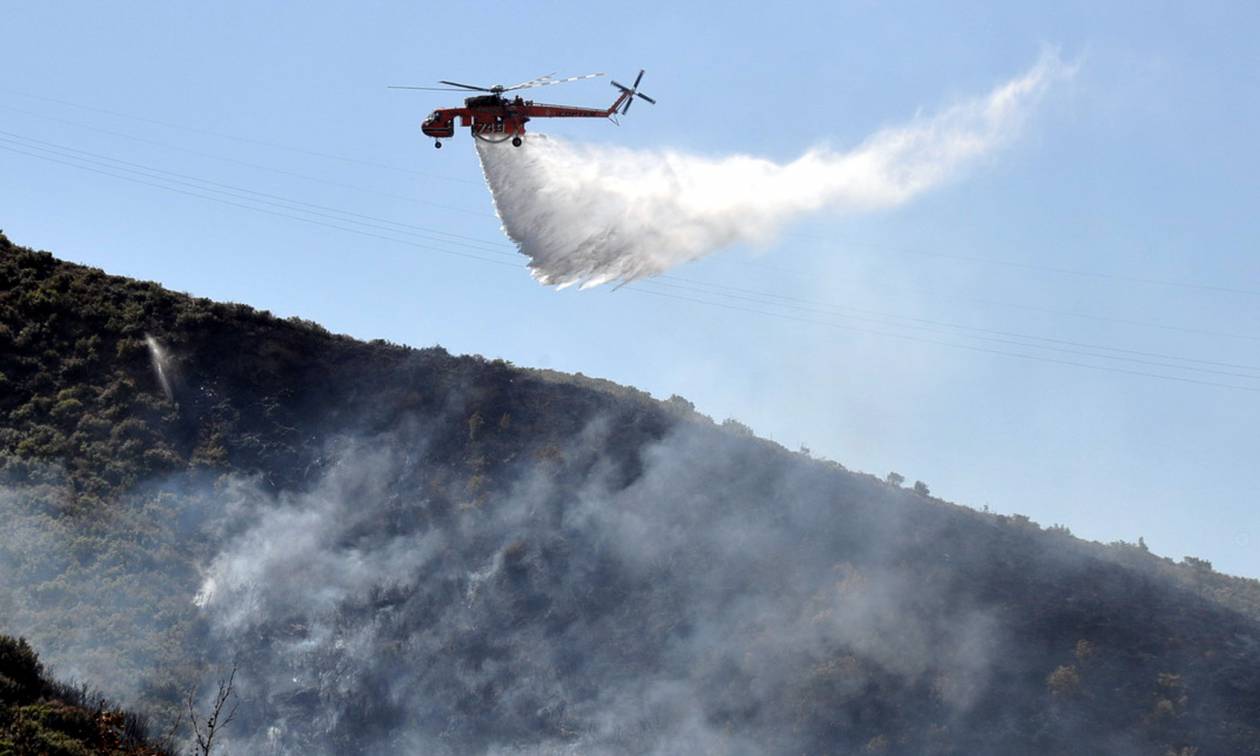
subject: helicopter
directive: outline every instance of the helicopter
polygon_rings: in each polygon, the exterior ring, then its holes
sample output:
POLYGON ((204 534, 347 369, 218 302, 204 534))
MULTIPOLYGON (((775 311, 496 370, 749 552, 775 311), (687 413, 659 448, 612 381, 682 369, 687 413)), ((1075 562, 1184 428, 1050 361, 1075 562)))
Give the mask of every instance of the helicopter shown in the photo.
POLYGON ((474 138, 490 143, 500 143, 510 140, 513 146, 521 147, 526 123, 534 118, 572 118, 603 117, 615 119, 618 114, 625 115, 636 97, 656 105, 655 99, 637 91, 645 71, 640 70, 632 86, 625 86, 614 80, 610 83, 620 91, 612 106, 605 109, 539 103, 516 96, 509 98, 505 93, 603 76, 599 73, 556 79, 550 74, 509 86, 499 85, 484 87, 442 80, 443 87, 393 86, 388 88, 417 90, 476 92, 487 93, 466 97, 463 107, 437 109, 424 120, 420 130, 427 136, 434 138, 436 148, 442 148, 442 139, 454 137, 457 117, 460 125, 469 127, 474 138))

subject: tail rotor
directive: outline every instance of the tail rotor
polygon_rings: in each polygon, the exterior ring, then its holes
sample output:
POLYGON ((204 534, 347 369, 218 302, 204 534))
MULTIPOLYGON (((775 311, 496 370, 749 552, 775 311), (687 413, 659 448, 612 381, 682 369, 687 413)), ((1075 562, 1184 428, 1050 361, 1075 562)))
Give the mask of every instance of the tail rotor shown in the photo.
POLYGON ((629 87, 621 84, 614 80, 610 83, 627 96, 624 105, 620 111, 622 115, 626 114, 634 100, 637 97, 645 100, 652 104, 657 104, 654 99, 642 93, 638 92, 638 87, 644 75, 645 71, 641 69, 636 78, 633 85, 629 87))

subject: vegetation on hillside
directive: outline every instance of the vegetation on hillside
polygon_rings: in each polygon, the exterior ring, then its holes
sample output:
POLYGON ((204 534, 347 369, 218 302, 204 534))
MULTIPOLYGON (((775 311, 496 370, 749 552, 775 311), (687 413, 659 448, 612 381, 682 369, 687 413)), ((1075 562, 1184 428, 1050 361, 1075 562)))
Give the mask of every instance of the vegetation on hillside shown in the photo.
MULTIPOLYGON (((0 518, 0 630, 33 638, 44 655, 160 719, 173 717, 190 687, 208 694, 216 670, 239 663, 242 708, 226 737, 293 750, 484 750, 508 746, 642 751, 661 739, 729 752, 1054 753, 1128 749, 1143 753, 1260 753, 1260 584, 1215 573, 1203 559, 1172 563, 1138 545, 1089 543, 1021 517, 978 512, 933 498, 927 485, 858 474, 756 438, 739 422, 713 423, 678 396, 664 402, 604 381, 330 334, 315 324, 165 291, 14 246, 0 235, 0 518)), ((26 706, 5 700, 0 718, 26 706)))
POLYGON ((51 680, 35 652, 25 640, 0 635, 0 754, 39 754, 45 756, 80 756, 96 753, 136 756, 156 756, 167 752, 149 745, 143 720, 112 705, 102 695, 51 680))

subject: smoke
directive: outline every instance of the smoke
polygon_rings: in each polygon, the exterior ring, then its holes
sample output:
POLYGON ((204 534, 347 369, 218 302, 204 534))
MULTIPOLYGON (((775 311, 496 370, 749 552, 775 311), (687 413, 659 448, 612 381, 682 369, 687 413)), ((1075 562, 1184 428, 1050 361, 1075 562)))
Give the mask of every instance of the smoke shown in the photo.
POLYGON ((200 523, 218 516, 217 498, 206 486, 176 477, 163 487, 144 487, 115 507, 97 507, 89 516, 77 517, 68 509, 73 484, 56 464, 29 463, 0 472, 0 518, 5 524, 4 538, 0 538, 0 632, 29 637, 58 679, 99 686, 118 702, 136 706, 149 697, 168 671, 187 663, 181 643, 190 618, 183 610, 184 598, 199 576, 192 565, 174 555, 200 556, 200 523))
POLYGON ((638 150, 572 143, 534 133, 521 148, 476 141, 482 166, 505 232, 530 259, 532 275, 543 284, 584 287, 651 276, 738 242, 765 243, 794 218, 819 210, 854 214, 898 206, 956 176, 965 167, 1010 142, 1045 87, 1071 70, 1049 52, 1032 69, 981 97, 966 100, 910 123, 877 131, 857 147, 844 153, 818 146, 786 165, 751 156, 705 157, 669 150, 638 150))
POLYGON ((233 524, 206 570, 195 600, 219 658, 238 658, 241 708, 230 745, 237 752, 488 753, 752 753, 810 751, 837 738, 798 708, 820 694, 839 702, 870 694, 868 686, 938 686, 939 705, 964 715, 988 680, 991 651, 1001 643, 987 611, 948 605, 891 564, 856 565, 845 560, 874 553, 854 546, 852 528, 863 528, 864 538, 896 526, 889 512, 837 518, 831 500, 835 480, 750 454, 747 445, 683 426, 645 450, 643 475, 626 487, 605 463, 588 468, 593 450, 611 448, 616 428, 597 419, 560 454, 560 467, 534 466, 501 493, 451 507, 443 505, 436 471, 409 461, 427 440, 413 431, 347 445, 318 485, 306 492, 274 494, 240 487, 224 518, 233 524))
MULTIPOLYGON (((307 486, 283 490, 241 475, 179 474, 83 521, 53 516, 65 486, 56 470, 32 470, 12 482, 0 477, 0 514, 14 535, 0 540, 0 612, 7 631, 28 635, 62 674, 103 683, 126 700, 181 699, 201 670, 236 663, 240 709, 222 742, 227 753, 636 754, 705 753, 996 753, 1065 751, 1104 736, 1108 753, 1151 752, 1128 746, 1139 689, 1104 707, 1110 719, 1080 724, 1046 697, 1046 676, 1126 597, 1134 606, 1157 607, 1141 620, 1152 637, 1173 637, 1183 612, 1164 611, 1150 580, 1112 571, 954 508, 703 424, 680 421, 651 440, 628 433, 624 416, 596 414, 565 442, 512 446, 514 460, 486 469, 483 455, 505 451, 492 442, 449 448, 440 429, 453 426, 467 439, 466 408, 453 406, 444 414, 376 435, 329 442, 320 452, 330 460, 307 486), (1042 596, 1036 603, 1013 600, 1027 591, 1042 596)), ((1167 655, 1139 665, 1124 623, 1109 649, 1118 678, 1097 667, 1086 670, 1101 691, 1181 665, 1167 655)), ((1212 701, 1210 687, 1188 682, 1199 701, 1212 701)), ((1215 628, 1224 615, 1206 613, 1201 626, 1215 628)))

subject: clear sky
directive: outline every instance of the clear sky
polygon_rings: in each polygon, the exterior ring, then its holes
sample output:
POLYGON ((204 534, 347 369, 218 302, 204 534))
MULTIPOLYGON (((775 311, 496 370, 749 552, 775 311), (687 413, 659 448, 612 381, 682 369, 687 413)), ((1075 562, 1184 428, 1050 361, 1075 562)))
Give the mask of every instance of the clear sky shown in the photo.
MULTIPOLYGON (((1226 571, 1260 577, 1260 256, 1260 151, 1260 60, 1253 38, 1260 16, 1253 4, 1058 3, 1035 12, 1023 4, 737 3, 196 3, 4 3, 0 72, 0 226, 15 242, 180 290, 318 321, 336 331, 605 377, 665 397, 680 393, 716 419, 735 417, 779 442, 879 475, 894 469, 952 501, 1065 525, 1088 539, 1145 541, 1159 554, 1204 556, 1226 571), (1050 89, 1014 142, 951 182, 899 208, 861 216, 812 215, 764 247, 732 249, 675 271, 693 281, 864 311, 865 322, 812 313, 795 320, 763 314, 793 312, 717 294, 675 291, 698 302, 652 296, 634 288, 554 291, 538 285, 521 266, 488 265, 454 251, 512 261, 466 133, 438 152, 417 130, 424 114, 459 97, 384 88, 446 78, 488 84, 604 70, 623 81, 646 67, 642 88, 660 104, 639 104, 620 127, 598 121, 540 125, 570 139, 718 156, 742 153, 786 162, 814 146, 849 149, 877 130, 987 91, 1033 66, 1046 45, 1079 70, 1050 89), (864 327, 858 333, 801 319, 864 327)), ((604 106, 616 95, 604 79, 547 89, 547 101, 604 106)))

